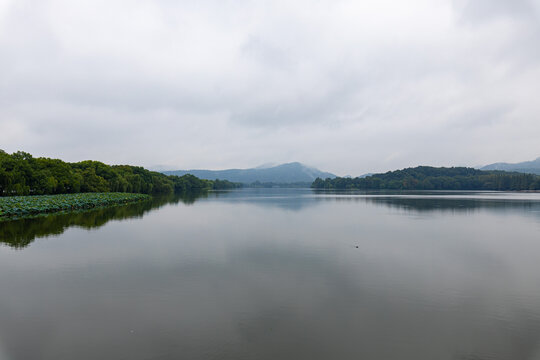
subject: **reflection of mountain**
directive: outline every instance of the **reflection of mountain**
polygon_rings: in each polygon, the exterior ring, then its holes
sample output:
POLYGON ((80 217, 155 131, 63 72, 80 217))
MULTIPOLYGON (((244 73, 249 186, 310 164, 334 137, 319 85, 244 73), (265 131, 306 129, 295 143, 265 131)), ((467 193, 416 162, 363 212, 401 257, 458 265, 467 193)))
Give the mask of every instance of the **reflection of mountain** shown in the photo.
POLYGON ((219 201, 230 203, 239 203, 250 204, 262 207, 272 207, 290 211, 299 211, 307 207, 315 206, 319 203, 317 198, 313 194, 312 190, 308 189, 267 188, 246 188, 241 190, 236 190, 224 192, 214 192, 209 194, 208 201, 219 198, 219 201))
POLYGON ((0 242, 16 248, 23 248, 29 245, 36 238, 52 235, 58 235, 63 233, 67 229, 71 227, 79 227, 87 229, 99 228, 112 220, 120 220, 132 218, 140 218, 146 213, 150 211, 161 207, 166 204, 182 202, 186 204, 191 204, 199 197, 207 194, 191 194, 187 195, 174 195, 159 197, 153 197, 151 200, 120 206, 107 207, 83 211, 68 212, 59 214, 53 214, 31 218, 0 222, 0 242))

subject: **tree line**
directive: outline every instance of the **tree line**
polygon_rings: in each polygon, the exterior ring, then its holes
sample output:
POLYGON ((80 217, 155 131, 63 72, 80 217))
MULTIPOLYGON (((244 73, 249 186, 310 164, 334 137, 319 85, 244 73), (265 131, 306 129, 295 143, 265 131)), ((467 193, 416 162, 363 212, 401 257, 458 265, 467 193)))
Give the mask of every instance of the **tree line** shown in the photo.
POLYGON ((347 189, 370 190, 382 189, 393 190, 490 190, 507 191, 530 190, 540 190, 540 175, 500 171, 485 171, 463 167, 440 168, 425 166, 414 167, 365 177, 324 179, 318 178, 312 183, 311 187, 317 189, 336 189, 343 190, 347 189))
POLYGON ((224 180, 208 180, 200 179, 190 174, 182 176, 168 176, 161 173, 147 170, 142 167, 126 165, 109 165, 96 161, 85 161, 74 163, 69 163, 58 159, 42 158, 35 158, 31 154, 20 151, 10 154, 0 149, 0 196, 61 194, 87 192, 120 192, 154 194, 184 193, 212 189, 231 189, 240 185, 224 180))

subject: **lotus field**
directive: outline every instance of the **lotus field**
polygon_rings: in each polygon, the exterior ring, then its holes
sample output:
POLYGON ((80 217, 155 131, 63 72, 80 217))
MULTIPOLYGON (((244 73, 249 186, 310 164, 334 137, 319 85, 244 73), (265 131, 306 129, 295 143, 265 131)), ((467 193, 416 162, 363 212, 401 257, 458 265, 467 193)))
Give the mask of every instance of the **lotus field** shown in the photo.
POLYGON ((150 195, 127 193, 78 193, 76 194, 44 195, 34 196, 22 196, 0 197, 0 221, 6 219, 24 217, 44 213, 71 210, 75 210, 129 203, 130 202, 150 199, 150 195))

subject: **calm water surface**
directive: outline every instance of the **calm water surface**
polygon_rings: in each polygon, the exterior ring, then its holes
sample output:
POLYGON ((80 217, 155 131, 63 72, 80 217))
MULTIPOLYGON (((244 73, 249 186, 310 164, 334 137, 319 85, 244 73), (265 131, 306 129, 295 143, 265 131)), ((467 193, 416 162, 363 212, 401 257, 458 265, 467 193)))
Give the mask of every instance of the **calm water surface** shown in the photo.
POLYGON ((462 193, 348 194, 315 193, 309 190, 249 189, 224 193, 213 193, 198 199, 163 199, 128 206, 0 223, 0 360, 39 359, 307 359, 442 360, 447 359, 488 360, 540 359, 540 194, 506 193, 462 193))

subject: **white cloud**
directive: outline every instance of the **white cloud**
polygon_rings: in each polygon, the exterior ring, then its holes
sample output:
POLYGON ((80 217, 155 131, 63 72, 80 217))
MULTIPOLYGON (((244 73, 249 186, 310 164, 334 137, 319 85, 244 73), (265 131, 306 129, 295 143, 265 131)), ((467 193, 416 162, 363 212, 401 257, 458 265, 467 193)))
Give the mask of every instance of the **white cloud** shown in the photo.
POLYGON ((518 2, 449 0, 383 1, 213 1, 201 2, 145 1, 0 1, 0 147, 8 151, 22 150, 72 161, 92 158, 111 163, 128 163, 148 166, 164 164, 174 168, 220 168, 253 166, 268 162, 300 161, 341 174, 358 174, 421 164, 444 165, 474 165, 498 161, 522 161, 540 156, 540 104, 535 97, 540 79, 539 0, 518 2))

